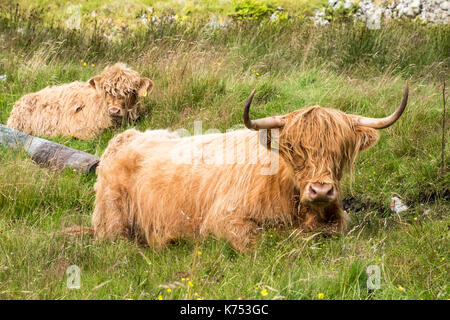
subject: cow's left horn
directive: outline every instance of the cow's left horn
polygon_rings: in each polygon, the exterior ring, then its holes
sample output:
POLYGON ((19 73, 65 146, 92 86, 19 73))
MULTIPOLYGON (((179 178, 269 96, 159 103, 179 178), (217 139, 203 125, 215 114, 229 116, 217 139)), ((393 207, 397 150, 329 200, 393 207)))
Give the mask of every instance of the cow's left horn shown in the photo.
POLYGON ((355 117, 355 125, 363 126, 372 128, 377 129, 382 129, 386 128, 390 126, 397 121, 402 114, 406 107, 408 98, 408 91, 409 93, 408 85, 408 81, 406 81, 406 85, 404 91, 402 102, 395 112, 389 116, 384 118, 377 118, 355 117))
POLYGON ((268 117, 260 119, 255 120, 251 120, 249 116, 249 109, 255 93, 255 90, 253 90, 250 95, 247 101, 245 106, 243 115, 244 123, 246 127, 253 130, 268 129, 280 128, 285 125, 284 121, 281 117, 277 116, 268 117))

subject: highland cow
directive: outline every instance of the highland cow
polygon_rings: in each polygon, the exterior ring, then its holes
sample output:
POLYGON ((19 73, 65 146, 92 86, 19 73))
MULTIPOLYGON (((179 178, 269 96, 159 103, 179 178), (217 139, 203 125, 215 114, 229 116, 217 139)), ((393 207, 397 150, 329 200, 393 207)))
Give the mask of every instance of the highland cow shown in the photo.
POLYGON ((140 77, 138 73, 128 68, 123 64, 118 63, 104 69, 101 75, 91 78, 87 83, 78 82, 45 88, 39 92, 27 94, 15 103, 7 123, 9 127, 22 131, 29 134, 52 137, 58 135, 75 137, 81 139, 88 139, 92 138, 107 128, 134 120, 139 116, 141 109, 138 100, 151 92, 154 84, 150 79, 140 77))
POLYGON ((340 181, 345 171, 351 171, 357 154, 375 144, 378 138, 377 129, 383 129, 393 124, 401 115, 407 104, 408 88, 407 83, 402 102, 392 115, 380 119, 349 115, 338 110, 314 106, 298 110, 286 115, 254 120, 250 120, 249 111, 254 92, 250 96, 244 110, 244 123, 250 130, 239 130, 228 133, 169 139, 165 137, 160 138, 134 130, 128 130, 111 140, 97 167, 98 178, 95 185, 96 197, 92 221, 95 236, 99 238, 130 237, 136 238, 154 247, 161 247, 173 240, 182 237, 199 238, 210 234, 227 239, 237 251, 251 248, 256 238, 256 230, 263 224, 291 225, 303 232, 318 231, 333 233, 345 230, 347 218, 341 203, 340 181), (263 171, 274 163, 278 164, 275 172, 263 171))

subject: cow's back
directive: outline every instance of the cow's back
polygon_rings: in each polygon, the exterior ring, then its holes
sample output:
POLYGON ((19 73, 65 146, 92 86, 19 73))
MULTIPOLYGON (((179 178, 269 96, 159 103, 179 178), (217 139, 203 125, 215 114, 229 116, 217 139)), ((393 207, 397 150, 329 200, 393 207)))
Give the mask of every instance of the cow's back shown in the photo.
POLYGON ((31 93, 24 96, 16 102, 7 123, 11 127, 25 132, 31 134, 49 136, 55 136, 59 134, 81 138, 85 138, 92 137, 98 130, 96 127, 100 124, 104 127, 110 125, 110 121, 104 124, 102 122, 108 121, 109 117, 105 117, 105 113, 103 110, 103 100, 91 86, 82 82, 75 82, 73 83, 50 87, 45 88, 35 93, 31 93))

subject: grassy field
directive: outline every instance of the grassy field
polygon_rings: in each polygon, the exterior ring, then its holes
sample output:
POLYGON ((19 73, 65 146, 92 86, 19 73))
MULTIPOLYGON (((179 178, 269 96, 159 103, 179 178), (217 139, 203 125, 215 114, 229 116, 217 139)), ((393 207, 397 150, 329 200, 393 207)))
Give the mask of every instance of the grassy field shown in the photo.
MULTIPOLYGON (((100 242, 87 237, 68 237, 57 233, 64 228, 75 225, 89 226, 93 208, 95 175, 84 176, 70 171, 54 172, 38 167, 22 152, 0 148, 0 298, 5 299, 449 299, 450 221, 450 184, 448 147, 444 152, 447 173, 440 176, 442 125, 442 83, 448 76, 450 61, 450 26, 422 25, 405 21, 391 23, 378 30, 369 30, 359 23, 341 22, 326 28, 315 27, 305 18, 310 10, 326 1, 278 1, 290 18, 273 23, 266 15, 261 20, 236 19, 237 1, 132 1, 126 14, 117 7, 119 2, 93 1, 72 1, 81 5, 82 27, 78 30, 67 30, 64 21, 67 8, 63 1, 23 1, 0 4, 0 75, 7 75, 0 83, 0 123, 5 124, 15 101, 25 94, 52 85, 87 79, 100 73, 105 66, 121 60, 157 84, 151 95, 143 100, 146 111, 135 126, 141 130, 161 128, 193 128, 194 120, 203 120, 203 130, 214 128, 223 130, 241 125, 243 103, 254 87, 257 91, 252 111, 254 117, 288 113, 296 109, 317 104, 351 113, 377 117, 389 114, 400 104, 405 78, 410 82, 410 97, 406 112, 395 125, 380 132, 379 143, 359 156, 352 181, 347 177, 343 182, 345 208, 350 216, 349 231, 339 236, 324 237, 319 234, 296 235, 291 229, 271 229, 263 226, 255 253, 238 254, 225 242, 211 237, 202 242, 184 240, 158 251, 128 241, 100 242), (81 289, 68 289, 66 270, 71 264, 81 268, 81 289), (366 267, 377 265, 381 272, 381 289, 368 290, 366 267), (397 215, 388 210, 391 196, 400 196, 410 209, 397 215), (138 23, 147 6, 153 7, 154 22, 138 23), (220 28, 207 27, 211 19, 226 23, 220 28)), ((88 142, 61 137, 52 140, 100 156, 113 136, 125 129, 115 128, 88 142)), ((444 134, 449 142, 448 129, 444 134)))

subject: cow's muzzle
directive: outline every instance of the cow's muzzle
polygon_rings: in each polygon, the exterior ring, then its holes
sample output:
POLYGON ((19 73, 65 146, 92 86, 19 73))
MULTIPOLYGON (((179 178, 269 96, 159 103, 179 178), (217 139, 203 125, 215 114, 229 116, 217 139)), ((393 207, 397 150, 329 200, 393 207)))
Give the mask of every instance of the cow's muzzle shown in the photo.
POLYGON ((314 205, 323 206, 331 203, 335 201, 337 197, 335 189, 332 183, 320 183, 314 182, 310 183, 306 186, 306 199, 314 205))

